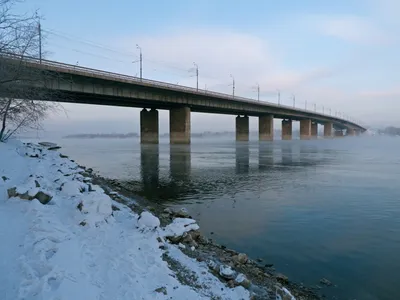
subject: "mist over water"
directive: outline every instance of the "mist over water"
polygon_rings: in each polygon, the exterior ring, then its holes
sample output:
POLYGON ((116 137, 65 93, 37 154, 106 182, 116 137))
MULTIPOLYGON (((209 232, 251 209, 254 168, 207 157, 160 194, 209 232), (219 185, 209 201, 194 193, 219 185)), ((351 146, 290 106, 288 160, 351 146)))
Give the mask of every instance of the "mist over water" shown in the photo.
POLYGON ((291 279, 309 286, 318 285, 321 278, 328 278, 336 287, 323 288, 322 292, 330 299, 400 299, 400 290, 397 285, 400 281, 400 179, 400 157, 398 153, 400 138, 374 136, 323 140, 302 141, 298 140, 287 141, 236 143, 230 138, 201 139, 193 138, 191 146, 170 146, 167 140, 161 139, 159 146, 149 145, 141 146, 138 139, 94 139, 90 140, 64 139, 57 141, 62 147, 62 151, 81 164, 91 167, 104 176, 129 182, 134 192, 150 200, 170 206, 186 207, 194 218, 199 221, 201 229, 207 236, 228 247, 247 253, 254 258, 262 258, 265 263, 270 263, 291 279))

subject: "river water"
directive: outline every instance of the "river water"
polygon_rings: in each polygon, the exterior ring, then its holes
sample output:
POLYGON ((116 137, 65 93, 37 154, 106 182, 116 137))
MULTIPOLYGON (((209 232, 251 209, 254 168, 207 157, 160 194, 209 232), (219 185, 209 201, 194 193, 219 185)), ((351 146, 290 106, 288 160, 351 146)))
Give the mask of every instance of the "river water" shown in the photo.
POLYGON ((91 139, 64 139, 57 141, 63 148, 62 152, 84 165, 89 166, 104 176, 130 182, 134 192, 146 198, 169 206, 186 207, 193 217, 197 219, 204 234, 221 244, 248 254, 253 258, 260 258, 293 280, 309 286, 319 285, 321 277, 329 280, 336 286, 323 288, 322 292, 329 299, 400 299, 400 138, 373 136, 323 140, 302 141, 298 140, 287 141, 236 143, 231 138, 221 139, 192 139, 192 146, 170 146, 167 140, 161 139, 159 146, 140 146, 138 139, 91 139))

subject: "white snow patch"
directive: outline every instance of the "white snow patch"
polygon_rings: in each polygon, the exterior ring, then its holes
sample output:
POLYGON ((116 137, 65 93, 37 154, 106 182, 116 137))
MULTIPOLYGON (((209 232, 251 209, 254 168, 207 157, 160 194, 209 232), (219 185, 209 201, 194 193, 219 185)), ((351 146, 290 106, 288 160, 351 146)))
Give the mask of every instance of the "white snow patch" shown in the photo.
POLYGON ((159 226, 160 226, 160 220, 156 217, 150 213, 146 211, 145 211, 141 213, 139 218, 138 221, 138 226, 143 228, 144 227, 152 228, 153 229, 159 226))
POLYGON ((142 230, 135 227, 139 224, 145 226, 159 224, 159 220, 155 217, 140 218, 127 207, 112 201, 99 186, 92 186, 93 192, 88 192, 88 186, 81 182, 82 177, 76 174, 83 171, 77 164, 59 156, 58 151, 49 151, 43 147, 32 145, 28 146, 14 140, 0 144, 0 300, 79 299, 178 299, 249 299, 249 292, 241 287, 231 289, 227 287, 208 271, 207 265, 188 258, 175 246, 169 247, 168 254, 197 275, 200 288, 194 288, 181 284, 162 258, 163 250, 159 248, 157 238, 168 233, 175 235, 198 229, 198 225, 191 219, 178 219, 170 226, 162 230, 142 230), (31 194, 40 189, 53 196, 52 205, 43 205, 37 200, 23 201, 18 198, 8 198, 7 189, 14 188, 31 194), (168 295, 154 291, 163 286, 168 295), (112 212, 111 203, 118 206, 121 210, 112 212), (35 187, 35 179, 40 183, 40 188, 35 187), (9 178, 5 182, 1 176, 9 178), (29 156, 38 154, 39 158, 29 156))
POLYGON ((186 232, 199 229, 199 227, 195 220, 187 218, 175 218, 172 223, 166 226, 164 232, 164 236, 170 236, 174 237, 181 236, 186 232))

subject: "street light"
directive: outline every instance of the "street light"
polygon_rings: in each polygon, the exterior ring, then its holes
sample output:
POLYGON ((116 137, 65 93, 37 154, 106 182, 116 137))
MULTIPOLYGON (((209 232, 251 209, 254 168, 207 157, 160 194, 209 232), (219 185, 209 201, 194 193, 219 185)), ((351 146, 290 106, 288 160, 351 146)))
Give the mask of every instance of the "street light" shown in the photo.
POLYGON ((140 79, 142 82, 142 60, 143 62, 142 55, 142 51, 141 47, 137 44, 136 45, 137 49, 139 49, 140 53, 140 79))
POLYGON ((233 75, 231 73, 230 76, 232 79, 232 84, 233 90, 232 95, 234 99, 235 93, 235 80, 233 75))
POLYGON ((196 80, 197 78, 196 83, 196 89, 198 92, 199 78, 199 73, 198 66, 194 61, 193 63, 196 68, 196 80))
POLYGON ((281 90, 277 89, 278 101, 278 105, 280 105, 280 91, 281 90))
POLYGON ((260 101, 260 87, 258 83, 256 84, 257 94, 257 100, 260 101))
POLYGON ((295 96, 296 95, 292 94, 293 102, 293 106, 295 109, 295 96))

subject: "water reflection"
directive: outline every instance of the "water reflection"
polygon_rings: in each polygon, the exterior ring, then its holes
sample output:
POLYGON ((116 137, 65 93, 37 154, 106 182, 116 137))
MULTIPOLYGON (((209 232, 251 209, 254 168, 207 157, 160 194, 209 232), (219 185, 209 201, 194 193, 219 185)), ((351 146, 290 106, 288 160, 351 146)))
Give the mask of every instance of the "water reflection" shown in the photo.
POLYGON ((291 166, 293 163, 293 147, 289 144, 285 144, 287 143, 283 144, 282 145, 281 152, 282 156, 282 160, 281 164, 284 165, 291 166))
POLYGON ((258 157, 259 166, 258 166, 260 171, 265 171, 273 166, 274 162, 274 150, 272 144, 268 142, 269 143, 264 143, 260 142, 258 148, 258 153, 259 159, 258 157))
POLYGON ((250 152, 248 143, 236 143, 235 158, 236 156, 236 172, 237 174, 248 173, 249 171, 249 164, 250 152))
POLYGON ((140 169, 142 184, 145 190, 150 190, 159 185, 159 145, 141 145, 140 159, 141 163, 140 165, 140 169))
POLYGON ((172 181, 179 181, 177 182, 186 181, 190 181, 191 165, 191 145, 170 145, 170 176, 172 181))

